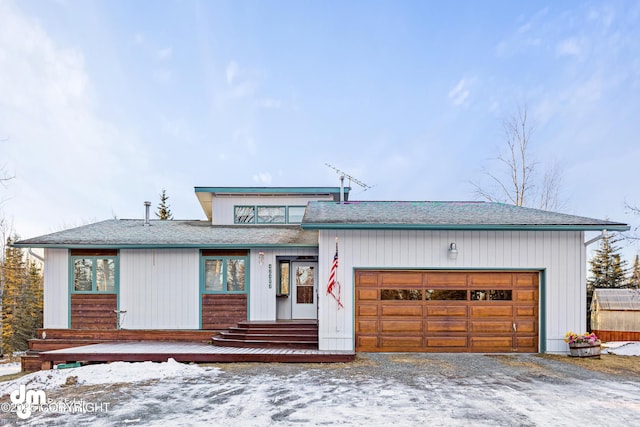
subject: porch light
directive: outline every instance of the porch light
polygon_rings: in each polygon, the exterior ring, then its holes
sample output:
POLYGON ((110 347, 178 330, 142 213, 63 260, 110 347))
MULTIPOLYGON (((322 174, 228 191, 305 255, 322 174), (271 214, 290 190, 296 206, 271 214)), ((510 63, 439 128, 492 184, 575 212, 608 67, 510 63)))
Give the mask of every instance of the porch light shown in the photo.
POLYGON ((262 265, 264 264, 264 258, 265 254, 264 251, 259 251, 258 256, 259 264, 262 265))
POLYGON ((448 254, 449 258, 453 260, 457 259, 458 256, 458 252, 456 243, 453 242, 449 244, 448 250, 448 254))

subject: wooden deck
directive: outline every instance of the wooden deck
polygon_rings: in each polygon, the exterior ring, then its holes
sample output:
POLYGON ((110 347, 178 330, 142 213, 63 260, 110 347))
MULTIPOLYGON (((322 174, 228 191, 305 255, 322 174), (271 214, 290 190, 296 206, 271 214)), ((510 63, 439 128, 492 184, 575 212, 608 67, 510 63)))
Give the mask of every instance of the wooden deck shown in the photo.
POLYGON ((83 362, 107 362, 122 361, 131 362, 148 361, 163 362, 171 358, 180 362, 212 363, 219 362, 280 362, 313 363, 349 362, 355 360, 355 353, 348 351, 326 351, 314 349, 247 348, 223 347, 203 343, 139 341, 141 342, 117 342, 96 344, 42 352, 38 355, 42 363, 42 369, 51 369, 54 363, 83 362))

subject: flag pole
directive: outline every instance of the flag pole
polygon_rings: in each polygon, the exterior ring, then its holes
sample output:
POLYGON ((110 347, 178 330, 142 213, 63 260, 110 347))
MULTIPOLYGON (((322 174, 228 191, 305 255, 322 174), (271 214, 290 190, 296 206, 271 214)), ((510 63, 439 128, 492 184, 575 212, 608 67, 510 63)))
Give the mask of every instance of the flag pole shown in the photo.
MULTIPOLYGON (((335 310, 335 322, 336 328, 335 326, 336 332, 340 332, 340 328, 338 320, 338 312, 340 311, 339 308, 340 307, 338 304, 338 308, 339 309, 335 310)), ((336 257, 338 254, 338 238, 336 235, 335 239, 336 251, 336 257)), ((338 265, 336 268, 336 282, 337 280, 337 273, 338 265)), ((339 300, 338 303, 339 304, 340 304, 339 300)))

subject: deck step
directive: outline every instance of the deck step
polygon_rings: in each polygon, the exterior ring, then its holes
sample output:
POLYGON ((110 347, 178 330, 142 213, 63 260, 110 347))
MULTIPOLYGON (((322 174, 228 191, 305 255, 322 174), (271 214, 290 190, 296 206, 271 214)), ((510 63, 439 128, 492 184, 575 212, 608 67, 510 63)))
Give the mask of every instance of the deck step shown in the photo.
POLYGON ((217 336, 212 339, 213 344, 218 346, 227 347, 252 348, 274 348, 317 349, 318 345, 317 341, 302 341, 286 340, 282 341, 272 340, 260 340, 238 339, 228 339, 217 336))
POLYGON ((239 331, 227 332, 224 331, 217 335, 217 338, 234 339, 239 339, 271 341, 286 341, 290 340, 297 341, 317 341, 318 337, 317 334, 290 334, 270 333, 266 334, 249 332, 245 333, 239 331))
POLYGON ((317 321, 299 321, 301 322, 287 321, 283 322, 279 321, 272 322, 264 321, 244 321, 238 323, 234 328, 252 330, 270 330, 274 329, 279 331, 300 330, 317 331, 318 327, 317 321))
POLYGON ((246 321, 238 323, 238 325, 220 333, 212 338, 213 344, 226 347, 259 348, 283 348, 314 349, 318 349, 318 328, 317 321, 312 320, 308 321, 292 321, 262 322, 246 321))

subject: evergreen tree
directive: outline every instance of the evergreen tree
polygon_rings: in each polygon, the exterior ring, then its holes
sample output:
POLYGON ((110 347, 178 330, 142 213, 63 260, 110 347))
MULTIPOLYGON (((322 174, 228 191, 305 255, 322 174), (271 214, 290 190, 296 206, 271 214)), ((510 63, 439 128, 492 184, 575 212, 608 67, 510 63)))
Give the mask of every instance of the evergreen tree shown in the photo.
POLYGON ((2 321, 2 353, 7 354, 12 353, 16 347, 15 332, 17 309, 18 311, 18 296, 22 277, 24 270, 24 264, 21 251, 10 246, 11 241, 9 240, 5 249, 5 256, 3 266, 2 321))
POLYGON ((614 244, 618 241, 605 233, 593 258, 589 261, 591 276, 587 281, 587 321, 588 329, 590 329, 590 324, 591 302, 593 295, 594 289, 601 288, 624 288, 628 284, 626 264, 626 260, 621 259, 620 248, 614 244))
POLYGON ((635 257, 634 262, 632 269, 631 274, 628 285, 630 288, 639 289, 640 289, 640 255, 637 254, 635 257))
POLYGON ((599 248, 595 251, 595 255, 590 261, 592 275, 588 280, 588 284, 592 289, 597 288, 624 288, 627 284, 626 276, 627 272, 626 266, 628 261, 621 259, 620 248, 614 244, 618 241, 606 233, 600 243, 599 248))
POLYGON ((2 352, 7 354, 28 349, 28 340, 35 337, 36 329, 42 327, 43 307, 42 277, 39 267, 34 263, 26 264, 21 250, 10 246, 11 241, 9 239, 5 252, 4 261, 2 265, 2 307, 3 305, 1 330, 2 340, 2 352))
POLYGON ((173 216, 167 201, 170 197, 166 195, 166 191, 167 190, 163 189, 160 195, 160 202, 158 206, 158 210, 155 215, 161 220, 172 220, 173 216))
POLYGON ((36 337, 36 330, 43 327, 43 298, 42 277, 40 269, 37 263, 32 261, 25 269, 25 281, 19 293, 19 309, 16 314, 14 348, 14 350, 24 350, 28 349, 28 340, 36 337))

